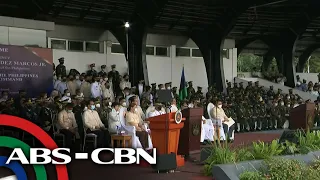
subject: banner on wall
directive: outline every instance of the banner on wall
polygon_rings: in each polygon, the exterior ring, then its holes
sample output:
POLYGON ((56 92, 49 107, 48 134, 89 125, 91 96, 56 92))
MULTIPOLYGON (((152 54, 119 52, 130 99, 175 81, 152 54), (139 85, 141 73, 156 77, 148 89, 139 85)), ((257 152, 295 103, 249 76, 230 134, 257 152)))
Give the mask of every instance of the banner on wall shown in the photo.
POLYGON ((20 46, 4 45, 0 45, 0 91, 8 90, 12 95, 17 95, 19 90, 23 89, 27 91, 29 97, 36 97, 43 92, 47 92, 52 87, 53 81, 53 55, 51 49, 41 48, 26 47, 20 46))

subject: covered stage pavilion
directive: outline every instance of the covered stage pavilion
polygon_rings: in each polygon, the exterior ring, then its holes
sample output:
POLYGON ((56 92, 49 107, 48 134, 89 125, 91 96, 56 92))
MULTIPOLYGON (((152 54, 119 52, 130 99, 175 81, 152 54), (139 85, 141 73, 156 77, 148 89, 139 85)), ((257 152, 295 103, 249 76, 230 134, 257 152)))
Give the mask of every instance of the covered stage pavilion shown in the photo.
MULTIPOLYGON (((314 0, 189 0, 0 0, 0 15, 14 17, 55 22, 56 24, 104 28, 110 30, 120 43, 125 53, 129 68, 130 80, 132 84, 137 84, 139 80, 145 79, 143 64, 146 60, 146 34, 151 32, 169 34, 177 34, 189 37, 197 44, 203 56, 209 85, 215 85, 219 90, 223 90, 225 83, 224 73, 222 68, 222 55, 223 43, 226 38, 235 39, 238 52, 253 52, 264 57, 261 69, 267 69, 274 57, 276 60, 280 71, 287 79, 286 86, 295 87, 296 78, 296 72, 301 72, 311 53, 320 48, 320 0, 314 0), (296 67, 293 62, 294 57, 299 57, 299 61, 296 67), (125 22, 130 22, 130 28, 126 29, 124 26, 125 22)), ((212 179, 208 177, 204 177, 201 172, 202 166, 197 162, 188 162, 174 174, 155 174, 150 167, 134 166, 127 167, 117 166, 103 167, 94 165, 89 161, 74 161, 69 167, 70 180, 95 179, 151 179, 155 180, 166 179, 212 179)), ((281 136, 281 132, 261 132, 254 136, 250 133, 237 134, 234 146, 259 140, 268 142, 281 136)), ((49 171, 49 179, 55 179, 54 172, 49 171)), ((1 170, 3 176, 10 173, 1 170)), ((199 160, 199 154, 194 154, 195 158, 199 160)))

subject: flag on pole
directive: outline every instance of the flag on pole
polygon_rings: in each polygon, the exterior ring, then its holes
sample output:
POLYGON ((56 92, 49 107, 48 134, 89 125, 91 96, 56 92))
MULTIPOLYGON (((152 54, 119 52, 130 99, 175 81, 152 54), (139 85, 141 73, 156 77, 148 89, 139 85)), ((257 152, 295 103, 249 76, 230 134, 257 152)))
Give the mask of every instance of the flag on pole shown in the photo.
POLYGON ((180 103, 187 98, 187 89, 186 84, 184 70, 184 66, 182 70, 180 85, 179 94, 179 106, 180 108, 182 104, 180 103))

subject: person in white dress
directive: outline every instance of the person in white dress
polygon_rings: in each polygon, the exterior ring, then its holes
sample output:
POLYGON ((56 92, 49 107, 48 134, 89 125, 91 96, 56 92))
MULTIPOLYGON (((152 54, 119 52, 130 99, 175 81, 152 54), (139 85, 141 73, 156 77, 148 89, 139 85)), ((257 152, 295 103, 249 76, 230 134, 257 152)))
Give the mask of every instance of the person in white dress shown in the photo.
POLYGON ((112 109, 111 112, 109 114, 108 124, 108 128, 109 132, 113 134, 116 133, 117 133, 118 129, 119 131, 121 127, 120 116, 120 104, 116 102, 115 102, 111 104, 112 109))
POLYGON ((100 78, 99 77, 95 77, 95 83, 94 81, 91 85, 91 90, 92 98, 101 98, 102 96, 102 91, 100 82, 100 78))

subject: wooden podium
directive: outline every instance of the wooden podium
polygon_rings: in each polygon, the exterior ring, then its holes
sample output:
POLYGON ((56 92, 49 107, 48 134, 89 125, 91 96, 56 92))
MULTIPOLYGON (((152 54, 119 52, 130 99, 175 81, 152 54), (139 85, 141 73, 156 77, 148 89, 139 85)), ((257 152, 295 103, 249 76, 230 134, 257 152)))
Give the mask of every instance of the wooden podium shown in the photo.
POLYGON ((185 118, 182 118, 181 124, 177 124, 175 121, 175 113, 168 113, 166 114, 149 118, 148 119, 150 122, 149 126, 151 131, 153 147, 157 149, 157 153, 160 154, 166 154, 175 153, 176 155, 177 166, 183 166, 184 164, 184 158, 177 154, 178 147, 180 134, 180 129, 182 129, 184 125, 184 122, 185 118))
POLYGON ((181 155, 188 157, 191 152, 196 151, 200 151, 200 141, 202 120, 203 112, 203 108, 189 108, 182 110, 183 117, 187 118, 186 119, 184 126, 181 130, 178 150, 178 154, 181 155))
POLYGON ((314 125, 315 109, 315 104, 313 103, 307 103, 305 104, 300 105, 297 107, 293 108, 290 112, 290 118, 289 125, 290 129, 294 130, 299 129, 312 129, 314 125))

